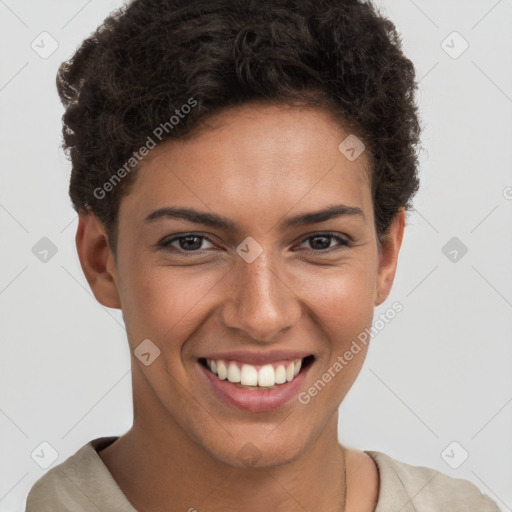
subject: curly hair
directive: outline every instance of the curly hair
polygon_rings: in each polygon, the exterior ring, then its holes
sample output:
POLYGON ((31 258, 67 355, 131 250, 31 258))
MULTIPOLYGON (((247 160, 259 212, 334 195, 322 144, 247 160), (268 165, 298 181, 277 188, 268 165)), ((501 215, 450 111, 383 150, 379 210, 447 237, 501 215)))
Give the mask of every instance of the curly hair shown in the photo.
POLYGON ((326 110, 338 120, 342 128, 357 135, 365 144, 371 163, 371 186, 377 237, 381 240, 400 208, 410 209, 412 198, 419 188, 417 151, 420 132, 415 95, 416 85, 414 66, 403 54, 400 38, 393 23, 381 14, 370 1, 346 0, 135 0, 111 13, 89 38, 84 40, 71 58, 60 65, 57 76, 57 89, 65 110, 63 117, 63 148, 72 165, 69 193, 75 210, 93 212, 105 225, 111 247, 115 253, 119 204, 124 191, 134 180, 142 149, 155 133, 159 140, 191 137, 209 115, 231 106, 252 102, 288 105, 301 104, 326 110), (129 160, 134 170, 126 169, 129 160))

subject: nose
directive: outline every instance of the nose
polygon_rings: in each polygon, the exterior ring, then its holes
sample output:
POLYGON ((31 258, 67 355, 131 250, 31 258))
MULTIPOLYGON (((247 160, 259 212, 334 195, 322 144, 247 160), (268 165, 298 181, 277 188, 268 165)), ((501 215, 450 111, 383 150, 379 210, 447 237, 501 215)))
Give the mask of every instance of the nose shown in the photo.
POLYGON ((265 251, 252 262, 248 263, 241 258, 236 263, 226 283, 226 297, 222 304, 221 319, 225 327, 244 331, 251 339, 266 343, 271 343, 283 332, 294 325, 301 318, 302 310, 298 290, 294 290, 293 284, 280 267, 280 263, 273 258, 269 251, 265 251))

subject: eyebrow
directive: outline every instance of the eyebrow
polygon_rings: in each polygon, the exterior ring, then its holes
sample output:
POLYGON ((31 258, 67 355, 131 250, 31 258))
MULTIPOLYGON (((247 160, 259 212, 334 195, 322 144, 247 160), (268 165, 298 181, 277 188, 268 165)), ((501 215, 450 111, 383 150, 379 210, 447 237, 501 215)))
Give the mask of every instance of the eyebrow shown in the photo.
MULTIPOLYGON (((160 208, 147 215, 144 221, 146 223, 151 223, 164 218, 177 219, 182 219, 193 223, 205 225, 214 228, 236 231, 241 231, 240 226, 228 218, 218 214, 203 212, 190 208, 169 206, 160 208)), ((279 223, 282 229, 301 226, 318 223, 343 216, 358 216, 366 221, 365 215, 361 208, 342 204, 329 206, 321 210, 303 213, 283 220, 279 223)))

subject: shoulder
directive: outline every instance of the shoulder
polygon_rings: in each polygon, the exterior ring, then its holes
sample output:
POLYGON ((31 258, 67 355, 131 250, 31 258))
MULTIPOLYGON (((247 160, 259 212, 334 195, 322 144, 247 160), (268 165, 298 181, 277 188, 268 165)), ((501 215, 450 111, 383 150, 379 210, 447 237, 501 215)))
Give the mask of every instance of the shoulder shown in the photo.
POLYGON ((25 512, 48 512, 57 510, 79 512, 103 510, 104 502, 104 492, 111 496, 114 482, 106 467, 102 464, 95 450, 95 446, 111 443, 114 438, 99 438, 89 442, 60 464, 49 470, 34 483, 27 497, 25 512))
POLYGON ((77 476, 82 461, 87 460, 88 446, 86 445, 79 450, 73 455, 60 464, 51 469, 38 479, 32 487, 28 495, 26 503, 26 512, 40 512, 52 510, 54 506, 65 507, 64 510, 70 510, 69 504, 76 501, 77 484, 73 483, 77 480, 77 476))
POLYGON ((386 512, 393 507, 398 507, 403 512, 415 511, 448 510, 452 512, 501 512, 496 503, 488 496, 482 493, 477 486, 465 479, 451 477, 433 468, 422 466, 414 466, 377 451, 365 451, 376 463, 380 476, 380 487, 379 498, 375 512, 386 512))

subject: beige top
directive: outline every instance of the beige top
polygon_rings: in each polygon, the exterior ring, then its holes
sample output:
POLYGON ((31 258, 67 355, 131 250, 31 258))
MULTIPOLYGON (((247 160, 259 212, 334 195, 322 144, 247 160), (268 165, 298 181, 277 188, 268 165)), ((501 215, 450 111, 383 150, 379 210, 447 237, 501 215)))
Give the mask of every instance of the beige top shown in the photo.
MULTIPOLYGON (((85 512, 137 512, 127 499, 100 458, 97 452, 114 442, 118 437, 103 437, 92 440, 65 461, 50 470, 35 483, 27 497, 26 512, 51 512, 60 511, 85 512)), ((376 463, 380 476, 380 484, 378 501, 374 512, 433 512, 438 511, 463 512, 500 512, 495 502, 469 481, 448 476, 431 468, 409 465, 378 451, 365 451, 376 463)))

